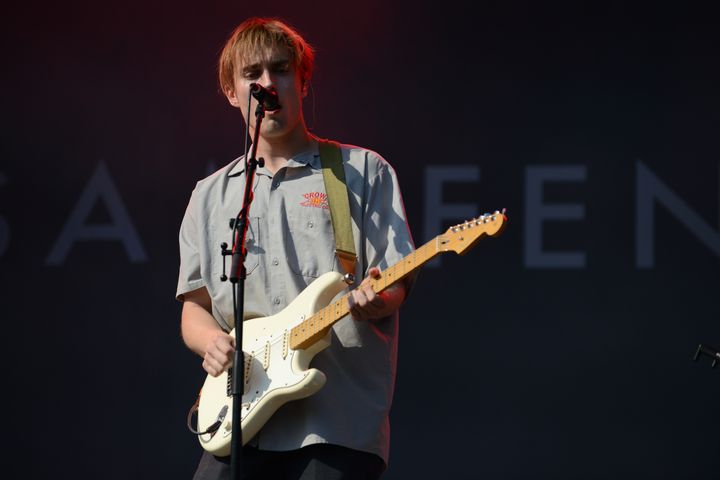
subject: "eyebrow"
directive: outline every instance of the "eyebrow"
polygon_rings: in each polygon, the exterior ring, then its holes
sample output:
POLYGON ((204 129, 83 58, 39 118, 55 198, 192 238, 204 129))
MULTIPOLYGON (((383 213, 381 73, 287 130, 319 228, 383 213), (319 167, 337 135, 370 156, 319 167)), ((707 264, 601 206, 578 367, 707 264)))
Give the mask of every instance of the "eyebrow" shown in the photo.
MULTIPOLYGON (((290 63, 292 61, 288 58, 281 58, 283 59, 274 60, 267 62, 270 68, 276 68, 290 63)), ((243 72, 247 72, 255 70, 261 68, 261 65, 265 62, 257 62, 244 66, 242 69, 243 72)))

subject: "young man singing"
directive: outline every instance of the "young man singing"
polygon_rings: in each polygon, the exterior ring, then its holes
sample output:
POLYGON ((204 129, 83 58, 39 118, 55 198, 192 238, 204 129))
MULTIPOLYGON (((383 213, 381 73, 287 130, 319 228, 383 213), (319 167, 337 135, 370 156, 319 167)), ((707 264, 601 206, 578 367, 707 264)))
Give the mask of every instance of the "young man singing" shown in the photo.
MULTIPOLYGON (((323 388, 308 398, 288 402, 277 410, 243 449, 242 478, 379 478, 387 464, 389 445, 389 413, 394 387, 397 349, 398 309, 406 297, 407 285, 402 281, 377 294, 368 281, 414 250, 396 177, 390 165, 373 151, 345 144, 340 146, 347 188, 353 241, 357 258, 354 277, 362 280, 353 285, 348 304, 350 314, 332 326, 330 346, 316 355, 311 365, 325 373, 327 381, 323 388)), ((313 70, 314 51, 294 29, 275 19, 252 18, 239 25, 228 39, 219 59, 219 83, 230 104, 245 115, 253 83, 277 93, 280 106, 266 112, 259 133, 256 158, 264 158, 264 166, 258 168, 253 183, 254 198, 249 213, 244 304, 246 316, 265 317, 279 313, 319 276, 332 270, 343 272, 335 254, 336 243, 321 166, 319 140, 306 129, 302 108, 313 70)), ((209 375, 218 376, 230 367, 236 345, 229 331, 234 327, 232 285, 220 281, 223 263, 219 245, 232 242, 229 220, 240 211, 245 184, 245 163, 242 157, 195 185, 180 230, 180 272, 176 298, 183 302, 181 328, 186 345, 203 358, 202 365, 209 375)), ((229 479, 229 459, 204 452, 195 479, 229 479)), ((250 118, 246 118, 252 138, 256 126, 254 97, 250 118)))

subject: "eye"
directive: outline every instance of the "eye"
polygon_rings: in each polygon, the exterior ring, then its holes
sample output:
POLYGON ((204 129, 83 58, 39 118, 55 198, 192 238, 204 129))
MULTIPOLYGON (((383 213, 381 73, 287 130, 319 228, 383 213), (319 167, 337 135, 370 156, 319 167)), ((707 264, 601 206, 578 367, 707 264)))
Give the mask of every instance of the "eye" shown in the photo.
POLYGON ((290 63, 288 62, 284 62, 276 64, 274 70, 278 73, 286 73, 290 71, 290 63))
POLYGON ((261 71, 259 69, 248 68, 243 70, 242 74, 244 79, 257 79, 261 75, 261 71))

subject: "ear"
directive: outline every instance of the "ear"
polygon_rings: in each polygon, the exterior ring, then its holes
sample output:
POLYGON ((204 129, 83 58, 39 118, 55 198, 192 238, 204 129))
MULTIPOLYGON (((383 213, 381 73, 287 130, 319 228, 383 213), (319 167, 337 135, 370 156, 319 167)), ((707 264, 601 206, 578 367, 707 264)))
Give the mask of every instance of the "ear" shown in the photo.
POLYGON ((240 102, 233 88, 229 88, 224 92, 230 104, 235 107, 240 108, 240 102))
POLYGON ((304 98, 308 95, 309 80, 303 80, 301 86, 301 93, 303 98, 304 98))

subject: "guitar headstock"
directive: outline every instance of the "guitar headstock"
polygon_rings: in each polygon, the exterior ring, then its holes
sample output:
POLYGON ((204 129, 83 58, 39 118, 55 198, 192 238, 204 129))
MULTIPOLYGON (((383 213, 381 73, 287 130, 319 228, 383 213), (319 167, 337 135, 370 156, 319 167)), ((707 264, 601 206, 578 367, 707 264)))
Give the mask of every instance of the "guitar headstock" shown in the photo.
POLYGON ((496 211, 493 213, 488 213, 465 222, 451 227, 444 233, 438 237, 439 241, 440 250, 445 251, 454 251, 459 254, 463 254, 468 249, 475 245, 483 236, 495 236, 501 233, 507 221, 505 213, 505 208, 501 211, 496 211))

